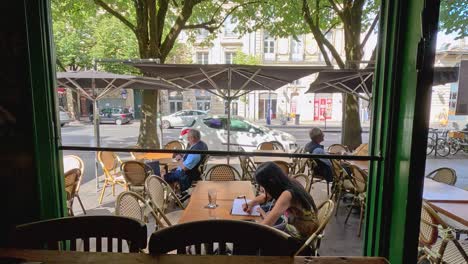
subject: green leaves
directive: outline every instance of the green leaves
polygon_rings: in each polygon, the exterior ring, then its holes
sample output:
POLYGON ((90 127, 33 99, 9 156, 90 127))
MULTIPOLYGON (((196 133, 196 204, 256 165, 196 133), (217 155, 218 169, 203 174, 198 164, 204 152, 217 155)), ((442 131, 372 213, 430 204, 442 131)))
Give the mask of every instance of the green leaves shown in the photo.
POLYGON ((455 33, 457 35, 456 40, 468 36, 468 2, 465 0, 446 0, 441 2, 440 16, 440 29, 444 31, 447 34, 455 33))

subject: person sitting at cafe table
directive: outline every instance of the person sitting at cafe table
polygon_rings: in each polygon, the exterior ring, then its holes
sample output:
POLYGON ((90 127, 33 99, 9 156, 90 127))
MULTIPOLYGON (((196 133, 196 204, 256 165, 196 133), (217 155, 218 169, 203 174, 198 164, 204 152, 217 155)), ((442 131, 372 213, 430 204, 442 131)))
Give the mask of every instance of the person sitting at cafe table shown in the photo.
MULTIPOLYGON (((189 154, 181 155, 179 154, 174 157, 178 162, 178 166, 163 176, 165 180, 169 183, 173 183, 178 182, 180 186, 180 191, 182 192, 188 189, 191 185, 193 180, 200 180, 200 173, 198 168, 201 164, 203 160, 201 154, 189 154)), ((187 135, 187 139, 190 145, 189 150, 208 150, 207 144, 201 140, 201 136, 199 131, 195 129, 191 129, 187 135)))
POLYGON ((283 214, 287 219, 287 223, 280 229, 299 239, 307 239, 318 227, 317 208, 313 199, 309 193, 304 189, 300 183, 288 177, 284 173, 274 162, 267 162, 260 165, 256 171, 255 176, 257 183, 266 191, 242 206, 244 211, 251 213, 254 206, 264 203, 271 199, 276 200, 272 209, 266 214, 260 208, 259 211, 264 218, 261 223, 269 226, 273 226, 283 214))
MULTIPOLYGON (((323 155, 327 154, 324 149, 324 145, 319 144, 324 141, 324 135, 321 129, 316 126, 309 131, 309 135, 311 140, 304 148, 305 151, 312 154, 323 155)), ((333 176, 331 160, 327 159, 315 159, 318 166, 317 171, 318 174, 323 177, 326 181, 331 182, 333 181, 333 176)))

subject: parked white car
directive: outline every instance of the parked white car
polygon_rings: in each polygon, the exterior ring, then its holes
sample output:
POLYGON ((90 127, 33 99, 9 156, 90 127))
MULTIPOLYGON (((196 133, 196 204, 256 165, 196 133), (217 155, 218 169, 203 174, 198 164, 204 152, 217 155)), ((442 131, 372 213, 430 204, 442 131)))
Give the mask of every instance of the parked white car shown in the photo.
POLYGON ((66 111, 65 110, 64 108, 60 107, 59 108, 59 114, 60 124, 62 127, 71 122, 70 114, 66 111))
MULTIPOLYGON (((274 141, 281 143, 287 152, 291 152, 297 149, 297 145, 295 137, 287 133, 250 123, 242 118, 243 117, 231 117, 230 148, 232 150, 237 150, 237 147, 241 147, 247 151, 252 151, 257 149, 257 147, 260 143, 274 141)), ((227 137, 228 133, 227 128, 227 116, 223 115, 224 116, 210 116, 200 117, 194 120, 192 124, 182 129, 179 138, 187 144, 187 134, 190 129, 196 129, 200 131, 203 140, 208 146, 209 150, 227 150, 227 137)))
POLYGON ((172 114, 165 116, 162 117, 162 127, 166 129, 169 128, 179 126, 177 127, 182 127, 190 125, 193 121, 194 120, 200 116, 206 116, 207 112, 206 111, 196 110, 181 110, 183 111, 176 112, 172 114))

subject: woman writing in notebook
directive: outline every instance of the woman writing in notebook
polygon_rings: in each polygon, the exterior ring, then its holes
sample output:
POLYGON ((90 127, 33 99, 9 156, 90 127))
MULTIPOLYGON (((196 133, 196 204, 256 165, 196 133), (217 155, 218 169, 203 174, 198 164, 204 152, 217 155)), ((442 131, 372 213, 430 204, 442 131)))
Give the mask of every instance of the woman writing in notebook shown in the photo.
POLYGON ((280 168, 274 162, 267 162, 259 166, 256 171, 255 176, 257 183, 266 191, 243 206, 244 211, 251 213, 253 207, 266 202, 271 199, 275 199, 276 201, 272 209, 267 214, 261 213, 264 217, 262 223, 266 225, 273 226, 282 215, 286 215, 287 222, 283 230, 291 235, 303 239, 308 237, 318 228, 317 213, 317 208, 311 195, 297 182, 286 176, 280 168))

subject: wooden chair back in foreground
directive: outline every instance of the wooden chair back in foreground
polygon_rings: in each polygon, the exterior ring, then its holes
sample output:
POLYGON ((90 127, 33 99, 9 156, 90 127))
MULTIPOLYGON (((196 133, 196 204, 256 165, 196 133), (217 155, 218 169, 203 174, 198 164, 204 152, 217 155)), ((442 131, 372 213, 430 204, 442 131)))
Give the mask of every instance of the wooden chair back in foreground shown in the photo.
POLYGON ((123 242, 127 243, 129 252, 138 252, 142 249, 146 248, 147 242, 147 230, 146 225, 142 222, 131 218, 105 215, 99 216, 87 216, 69 217, 53 219, 25 224, 17 226, 12 235, 15 247, 31 249, 44 249, 44 245, 50 250, 65 250, 66 246, 65 242, 69 241, 70 250, 77 251, 77 240, 82 240, 78 244, 82 243, 84 251, 109 252, 124 252, 123 242), (95 240, 95 245, 91 244, 91 239, 95 240))
POLYGON ((331 154, 336 154, 341 155, 341 154, 346 152, 350 152, 347 146, 340 144, 333 144, 328 147, 327 152, 331 154))
POLYGON ((417 263, 425 263, 424 261, 429 260, 430 263, 468 263, 467 248, 464 249, 460 243, 455 237, 453 231, 437 214, 430 205, 423 201, 421 213, 421 217, 419 242, 421 255, 417 263))
POLYGON ((205 174, 203 178, 205 179, 203 180, 214 181, 234 181, 238 179, 240 179, 240 175, 237 170, 233 167, 229 165, 225 164, 217 164, 219 165, 215 165, 208 170, 205 174))
POLYGON ((334 203, 331 199, 323 203, 318 207, 318 211, 317 215, 319 226, 317 229, 304 243, 294 254, 294 256, 300 255, 305 249, 310 248, 312 251, 314 256, 318 256, 318 250, 320 246, 321 240, 323 237, 323 232, 331 217, 334 207, 334 203))
POLYGON ((139 193, 144 196, 145 194, 145 181, 148 176, 153 174, 153 170, 149 166, 142 162, 138 161, 130 160, 131 161, 126 161, 122 163, 121 167, 121 171, 128 185, 129 190, 139 193))
POLYGON ((214 255, 212 254, 226 255, 231 253, 234 255, 253 255, 276 256, 290 256, 298 246, 290 236, 283 232, 268 226, 246 221, 226 220, 208 220, 204 221, 197 221, 180 224, 159 230, 151 235, 149 245, 149 250, 150 254, 155 255, 165 254, 176 249, 178 254, 214 255))
MULTIPOLYGON (((81 173, 81 175, 77 184, 76 183, 76 188, 74 197, 76 197, 82 209, 84 214, 86 214, 86 211, 79 195, 79 191, 81 183, 81 179, 83 178, 84 172, 84 163, 81 158, 75 155, 67 155, 63 157, 63 161, 64 171, 65 173, 73 169, 79 169, 81 173)), ((73 203, 73 201, 70 202, 73 203)))
POLYGON ((80 181, 81 176, 81 172, 80 169, 75 168, 70 170, 65 173, 64 178, 65 191, 67 196, 67 203, 68 213, 69 217, 74 215, 73 208, 73 203, 76 193, 77 186, 80 181))
POLYGON ((445 167, 441 167, 429 173, 426 177, 438 182, 444 183, 450 185, 455 185, 457 178, 455 170, 445 167))
POLYGON ((257 147, 258 150, 280 150, 285 151, 285 149, 283 145, 280 142, 276 141, 271 141, 269 142, 264 142, 260 143, 257 147))
POLYGON ((185 145, 180 141, 176 140, 175 140, 168 142, 164 147, 164 149, 172 149, 181 150, 185 149, 185 145))

